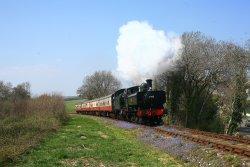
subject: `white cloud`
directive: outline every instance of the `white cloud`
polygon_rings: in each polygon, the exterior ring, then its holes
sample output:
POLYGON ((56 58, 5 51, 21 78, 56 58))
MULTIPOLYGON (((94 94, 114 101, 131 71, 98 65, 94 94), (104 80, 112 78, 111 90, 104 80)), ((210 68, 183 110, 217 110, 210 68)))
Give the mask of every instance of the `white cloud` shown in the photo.
POLYGON ((171 66, 177 57, 177 54, 181 47, 181 41, 179 37, 173 32, 165 33, 164 31, 155 29, 150 25, 146 22, 135 21, 131 21, 126 24, 120 27, 119 31, 119 35, 116 48, 117 54, 118 64, 117 71, 124 79, 128 80, 132 80, 133 82, 140 83, 145 79, 159 72, 159 70, 163 70, 171 66))

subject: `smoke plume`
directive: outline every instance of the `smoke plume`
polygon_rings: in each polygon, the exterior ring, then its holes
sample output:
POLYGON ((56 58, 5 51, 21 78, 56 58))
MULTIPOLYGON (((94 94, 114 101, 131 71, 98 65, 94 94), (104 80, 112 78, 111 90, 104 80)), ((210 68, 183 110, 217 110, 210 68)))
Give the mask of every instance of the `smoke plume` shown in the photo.
POLYGON ((135 83, 139 83, 143 82, 147 78, 153 77, 153 75, 157 74, 165 70, 170 67, 174 63, 178 56, 178 53, 181 47, 181 39, 173 33, 165 33, 164 31, 155 29, 150 25, 147 22, 131 21, 126 24, 121 26, 119 30, 119 35, 116 47, 118 62, 117 70, 119 75, 124 79, 135 83))

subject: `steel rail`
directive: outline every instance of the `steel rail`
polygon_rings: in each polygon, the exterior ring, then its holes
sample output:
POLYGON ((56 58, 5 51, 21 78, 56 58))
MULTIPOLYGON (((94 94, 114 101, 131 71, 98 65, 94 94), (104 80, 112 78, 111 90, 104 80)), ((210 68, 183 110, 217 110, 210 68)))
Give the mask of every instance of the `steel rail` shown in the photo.
MULTIPOLYGON (((206 135, 198 134, 201 135, 200 136, 196 135, 195 135, 191 133, 183 133, 175 131, 168 131, 163 129, 159 127, 154 127, 155 130, 159 133, 165 136, 178 136, 192 141, 198 143, 218 149, 224 151, 233 153, 244 156, 249 158, 250 156, 250 150, 246 147, 242 146, 232 145, 225 143, 223 143, 223 141, 218 142, 208 138, 207 137, 206 135), (202 136, 204 137, 199 137, 202 136)), ((219 138, 223 140, 225 139, 221 138, 219 138)), ((211 138, 213 138, 212 136, 211 138)))

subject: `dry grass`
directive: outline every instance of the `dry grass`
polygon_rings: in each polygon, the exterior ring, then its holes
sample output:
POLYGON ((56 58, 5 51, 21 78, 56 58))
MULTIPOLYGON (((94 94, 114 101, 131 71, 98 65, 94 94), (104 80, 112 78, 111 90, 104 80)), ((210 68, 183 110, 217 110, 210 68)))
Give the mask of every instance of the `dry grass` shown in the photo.
POLYGON ((56 130, 63 124, 67 122, 68 118, 67 114, 65 110, 65 106, 64 101, 62 97, 57 95, 43 95, 36 98, 25 100, 15 101, 6 101, 0 103, 0 165, 7 161, 13 161, 21 154, 25 152, 30 148, 36 145, 49 133, 56 130))

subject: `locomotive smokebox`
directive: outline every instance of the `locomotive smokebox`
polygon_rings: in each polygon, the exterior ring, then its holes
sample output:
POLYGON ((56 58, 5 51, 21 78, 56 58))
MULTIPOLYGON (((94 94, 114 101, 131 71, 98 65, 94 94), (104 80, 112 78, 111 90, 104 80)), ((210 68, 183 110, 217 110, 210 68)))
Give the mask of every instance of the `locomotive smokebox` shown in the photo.
POLYGON ((148 90, 152 90, 152 79, 147 79, 146 81, 148 90))

